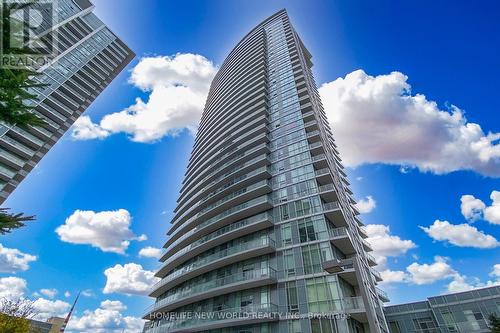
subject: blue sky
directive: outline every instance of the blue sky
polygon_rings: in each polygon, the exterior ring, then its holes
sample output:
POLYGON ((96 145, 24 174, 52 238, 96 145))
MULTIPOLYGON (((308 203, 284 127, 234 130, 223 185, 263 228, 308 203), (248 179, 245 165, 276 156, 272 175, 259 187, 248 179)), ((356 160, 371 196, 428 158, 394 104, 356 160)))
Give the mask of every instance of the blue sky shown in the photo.
MULTIPOLYGON (((104 115, 118 112, 134 104, 137 97, 147 102, 152 89, 140 89, 129 81, 133 69, 143 57, 155 59, 180 53, 190 53, 203 56, 215 66, 220 65, 234 44, 260 21, 278 9, 286 8, 296 29, 313 55, 314 72, 318 86, 343 78, 321 94, 328 94, 345 85, 354 92, 360 87, 345 77, 358 69, 357 79, 383 88, 381 92, 390 93, 383 80, 411 85, 410 98, 421 93, 427 102, 436 101, 432 115, 426 123, 409 116, 403 119, 407 124, 437 126, 431 130, 425 128, 415 135, 426 135, 460 147, 462 141, 443 138, 439 134, 451 125, 462 130, 461 124, 436 120, 441 112, 451 112, 453 104, 464 113, 469 123, 479 124, 484 134, 500 132, 498 88, 500 45, 499 5, 493 1, 484 1, 480 7, 470 2, 390 1, 188 1, 178 2, 121 0, 119 6, 110 1, 94 0, 96 14, 139 55, 95 101, 86 113, 96 125, 104 115), (407 79, 390 74, 394 70, 406 75, 407 79)), ((14 210, 36 215, 38 221, 1 239, 2 246, 38 257, 25 269, 0 273, 0 278, 15 276, 27 280, 26 295, 31 296, 43 288, 54 288, 59 291, 53 300, 72 301, 63 295, 65 291, 90 290, 89 295, 82 298, 77 308, 77 315, 82 317, 84 311, 97 309, 103 300, 119 300, 128 307, 120 311, 126 316, 139 316, 151 300, 142 296, 129 296, 121 292, 102 293, 107 281, 103 271, 118 264, 140 264, 144 270, 155 270, 158 265, 156 259, 139 257, 138 251, 146 246, 161 247, 166 239, 165 235, 193 142, 193 136, 181 126, 171 126, 162 138, 145 143, 131 141, 130 135, 101 125, 108 133, 105 138, 93 140, 75 140, 69 131, 55 146, 4 204, 14 210), (77 210, 100 212, 126 209, 132 217, 130 228, 136 236, 144 234, 149 238, 145 241, 131 240, 124 254, 107 252, 88 244, 75 244, 62 240, 55 231, 77 210)), ((463 280, 471 287, 499 278, 491 274, 494 265, 500 263, 498 247, 459 246, 429 236, 420 226, 428 227, 438 220, 474 228, 486 235, 500 239, 500 225, 494 223, 495 207, 475 221, 467 221, 461 212, 461 196, 467 194, 483 201, 485 206, 491 206, 490 192, 500 189, 500 155, 497 138, 490 136, 489 163, 487 167, 474 156, 466 164, 471 151, 453 153, 443 160, 438 157, 412 158, 411 153, 420 149, 432 151, 425 138, 412 145, 412 141, 396 140, 399 150, 391 145, 390 157, 367 151, 356 157, 346 158, 352 166, 348 171, 356 199, 374 198, 377 206, 361 217, 365 223, 389 226, 397 248, 388 251, 386 269, 397 273, 399 281, 384 285, 394 303, 418 300, 447 291, 450 282, 463 280), (420 276, 421 271, 437 270, 435 277, 420 276), (426 169, 423 165, 430 162, 438 164, 426 169)), ((405 106, 390 104, 394 109, 376 124, 388 133, 375 138, 380 145, 389 144, 394 131, 405 126, 393 122, 399 112, 408 111, 405 106)), ((350 138, 347 130, 357 127, 344 117, 338 132, 344 143, 350 138)), ((344 109, 362 118, 365 111, 344 109)), ((415 106, 415 98, 404 102, 415 106)))

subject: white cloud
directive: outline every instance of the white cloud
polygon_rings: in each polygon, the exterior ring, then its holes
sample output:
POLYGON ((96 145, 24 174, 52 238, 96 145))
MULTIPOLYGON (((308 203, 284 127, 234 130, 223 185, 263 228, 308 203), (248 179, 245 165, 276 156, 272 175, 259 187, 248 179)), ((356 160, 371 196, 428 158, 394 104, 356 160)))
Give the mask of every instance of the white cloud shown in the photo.
POLYGON ((62 241, 75 244, 88 244, 100 249, 105 252, 111 252, 123 254, 129 246, 131 240, 136 240, 141 241, 146 239, 145 234, 137 238, 130 229, 131 217, 128 211, 124 209, 120 209, 115 211, 104 211, 100 212, 76 210, 73 214, 66 219, 65 223, 56 229, 57 234, 59 235, 62 241))
POLYGON ((25 271, 29 269, 29 263, 33 261, 37 260, 37 257, 29 254, 24 253, 17 249, 9 248, 5 247, 0 243, 0 273, 14 273, 20 271, 25 271))
POLYGON ((139 255, 140 257, 155 258, 159 259, 162 255, 162 249, 158 248, 150 247, 152 246, 148 246, 144 248, 143 248, 139 251, 139 255))
POLYGON ((437 256, 434 259, 434 263, 430 264, 420 264, 415 262, 408 266, 406 269, 409 274, 408 276, 408 280, 418 285, 430 284, 435 282, 441 280, 456 276, 457 272, 447 263, 445 258, 437 256))
POLYGON ((474 227, 466 223, 455 225, 445 221, 436 220, 433 224, 428 227, 419 226, 423 230, 432 238, 439 241, 446 241, 454 245, 461 247, 488 248, 494 248, 499 246, 500 244, 493 236, 485 234, 474 227))
POLYGON ((470 284, 466 281, 466 277, 461 275, 457 274, 452 281, 448 284, 447 289, 450 293, 461 292, 466 291, 474 289, 474 286, 470 284))
POLYGON ((123 265, 118 264, 105 270, 104 273, 107 277, 107 281, 103 291, 105 294, 118 293, 129 295, 135 294, 136 295, 146 295, 152 286, 159 280, 152 271, 144 270, 141 265, 133 263, 130 263, 123 265))
POLYGON ((356 209, 362 214, 370 213, 376 206, 376 202, 373 198, 372 196, 368 196, 364 199, 362 199, 358 201, 356 205, 356 209))
POLYGON ((475 289, 500 285, 500 265, 498 264, 493 266, 493 270, 490 274, 490 276, 494 277, 494 280, 489 280, 483 283, 479 278, 475 277, 468 277, 464 275, 457 274, 452 281, 448 284, 447 291, 450 292, 459 292, 471 290, 475 289), (497 268, 499 271, 496 272, 497 268))
POLYGON ((108 310, 123 311, 127 309, 127 308, 122 302, 118 301, 117 301, 106 300, 101 302, 100 307, 103 309, 108 310))
POLYGON ((65 297, 68 298, 72 295, 71 294, 69 291, 66 291, 64 294, 65 297))
POLYGON ((54 316, 61 317, 65 317, 69 310, 71 306, 69 303, 59 300, 48 300, 43 298, 39 298, 33 302, 33 307, 37 314, 36 317, 37 320, 45 320, 49 318, 54 316))
POLYGON ((23 297, 25 292, 27 288, 27 284, 26 280, 21 278, 15 277, 5 277, 0 279, 0 298, 17 299, 23 297))
POLYGON ((485 208, 484 211, 484 216, 485 220, 493 224, 495 224, 500 225, 500 191, 492 191, 490 197, 492 201, 492 205, 485 208))
POLYGON ((462 195, 461 200, 461 213, 467 220, 471 221, 475 221, 481 218, 483 214, 483 210, 486 208, 485 204, 481 200, 476 198, 472 195, 462 195))
POLYGON ((40 293, 41 294, 51 299, 52 299, 57 295, 58 291, 56 289, 52 288, 53 289, 42 289, 39 291, 40 293))
POLYGON ((76 140, 82 140, 101 139, 105 138, 110 135, 109 131, 105 130, 98 125, 92 122, 89 116, 85 115, 78 118, 73 125, 72 138, 76 140))
POLYGON ((493 267, 493 269, 491 273, 490 274, 490 275, 499 279, 500 279, 500 264, 495 264, 493 267))
POLYGON ((366 231, 369 237, 367 240, 371 245, 374 251, 373 253, 380 267, 384 267, 388 256, 395 257, 405 254, 409 250, 416 247, 416 244, 410 240, 402 240, 399 236, 391 235, 389 226, 377 224, 368 224, 366 227, 366 231))
POLYGON ((81 293, 81 295, 87 297, 91 297, 95 296, 92 290, 90 289, 85 289, 87 290, 83 290, 81 293))
POLYGON ((134 104, 121 111, 104 116, 98 125, 83 119, 83 126, 75 127, 73 131, 73 139, 93 139, 101 135, 105 136, 116 133, 122 132, 130 135, 132 141, 141 142, 154 142, 165 136, 174 136, 184 129, 194 131, 200 119, 211 82, 217 70, 213 63, 201 55, 187 53, 170 56, 143 57, 133 70, 129 81, 137 87, 150 94, 147 101, 137 98, 134 104))
POLYGON ((369 76, 362 70, 357 70, 341 78, 322 85, 319 90, 325 110, 332 126, 344 163, 349 166, 355 166, 367 163, 381 163, 415 167, 421 170, 441 174, 459 170, 471 170, 487 176, 500 177, 500 146, 497 141, 500 137, 500 133, 485 134, 480 125, 468 122, 459 108, 452 105, 449 110, 440 110, 436 102, 428 100, 425 95, 420 94, 412 95, 406 76, 399 72, 393 72, 387 75, 369 76))
POLYGON ((402 271, 394 271, 387 269, 380 272, 381 276, 383 280, 382 283, 386 284, 393 283, 404 282, 407 277, 406 273, 402 271))
POLYGON ((114 301, 106 300, 101 303, 100 307, 92 311, 90 310, 85 310, 81 316, 73 316, 67 327, 67 332, 72 333, 134 333, 141 332, 144 324, 143 320, 139 318, 130 316, 125 316, 120 312, 125 310, 126 306, 119 301, 114 301))

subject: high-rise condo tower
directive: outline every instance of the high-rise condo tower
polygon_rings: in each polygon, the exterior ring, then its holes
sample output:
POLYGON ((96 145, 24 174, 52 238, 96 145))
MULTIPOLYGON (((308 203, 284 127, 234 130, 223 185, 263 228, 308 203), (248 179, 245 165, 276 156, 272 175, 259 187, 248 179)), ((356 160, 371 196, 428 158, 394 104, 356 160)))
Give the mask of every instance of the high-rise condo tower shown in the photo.
POLYGON ((48 126, 25 129, 10 124, 0 123, 0 204, 4 201, 84 111, 136 55, 92 12, 94 7, 89 0, 9 0, 4 3, 30 3, 30 8, 13 14, 13 18, 23 19, 23 13, 38 17, 38 11, 48 15, 42 16, 42 22, 30 31, 42 42, 53 46, 54 57, 51 62, 42 65, 34 64, 33 69, 40 73, 35 79, 44 86, 31 88, 29 92, 37 96, 36 100, 29 101, 29 105, 34 107, 34 112, 45 120, 48 126))
POLYGON ((278 333, 388 332, 381 305, 388 297, 375 286, 382 278, 373 268, 376 264, 366 239, 367 235, 355 209, 351 191, 311 72, 311 55, 293 28, 284 9, 264 21, 247 34, 228 55, 212 83, 178 200, 160 268, 156 275, 162 279, 152 289, 150 295, 157 300, 143 315, 148 321, 143 331, 149 333, 209 331, 213 332, 278 333))

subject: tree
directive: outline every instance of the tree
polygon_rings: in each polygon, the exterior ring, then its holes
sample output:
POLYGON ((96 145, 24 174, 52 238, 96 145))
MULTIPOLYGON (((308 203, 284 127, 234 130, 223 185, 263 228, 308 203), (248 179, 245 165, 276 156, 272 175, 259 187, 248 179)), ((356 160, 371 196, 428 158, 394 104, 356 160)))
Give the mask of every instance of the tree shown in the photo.
MULTIPOLYGON (((45 126, 46 122, 40 117, 33 112, 34 107, 27 104, 26 101, 35 100, 37 96, 29 92, 30 88, 46 86, 34 79, 39 73, 27 67, 11 68, 6 68, 2 66, 0 69, 0 121, 4 122, 11 125, 16 125, 22 128, 26 128, 30 126, 45 126)), ((30 5, 26 3, 4 3, 1 9, 3 19, 1 23, 3 27, 2 42, 4 46, 9 45, 10 39, 16 34, 11 34, 11 30, 23 31, 23 23, 15 20, 10 14, 13 10, 18 10, 30 5)), ((10 47, 8 51, 11 56, 33 54, 32 50, 25 48, 19 49, 10 47)))
MULTIPOLYGON (((27 67, 12 68, 0 67, 0 122, 12 126, 17 126, 25 129, 31 126, 45 126, 46 122, 40 117, 33 112, 34 107, 27 102, 36 100, 37 96, 30 92, 30 88, 46 86, 36 81, 35 78, 39 73, 27 67)), ((7 3, 3 2, 1 10, 3 19, 1 23, 3 28, 2 41, 4 46, 9 45, 11 37, 12 39, 11 29, 16 29, 22 31, 23 27, 22 22, 17 21, 11 17, 10 13, 14 10, 24 8, 30 4, 24 3, 7 3)), ((4 208, 0 208, 0 234, 2 235, 9 232, 14 229, 24 226, 24 222, 30 221, 34 220, 34 216, 25 216, 21 213, 14 214, 8 213, 8 209, 4 208)), ((31 53, 29 49, 9 49, 9 53, 16 55, 28 54, 31 53)))
POLYGON ((489 324, 491 329, 491 333, 500 333, 500 318, 495 315, 496 314, 491 314, 489 317, 489 324))
POLYGON ((34 107, 25 103, 30 100, 35 100, 37 96, 29 92, 26 89, 43 86, 43 84, 37 83, 33 77, 39 74, 27 68, 14 69, 8 68, 0 68, 0 121, 11 125, 15 125, 25 129, 31 126, 45 126, 47 122, 33 112, 34 107))
POLYGON ((8 208, 0 208, 0 234, 3 235, 7 233, 10 233, 12 229, 16 229, 25 226, 25 222, 32 221, 36 218, 33 216, 26 216, 21 213, 13 214, 8 212, 8 208))
POLYGON ((31 324, 30 319, 32 319, 37 313, 34 307, 34 302, 30 300, 26 299, 11 300, 3 297, 0 301, 0 332, 5 333, 26 333, 30 332, 31 324))

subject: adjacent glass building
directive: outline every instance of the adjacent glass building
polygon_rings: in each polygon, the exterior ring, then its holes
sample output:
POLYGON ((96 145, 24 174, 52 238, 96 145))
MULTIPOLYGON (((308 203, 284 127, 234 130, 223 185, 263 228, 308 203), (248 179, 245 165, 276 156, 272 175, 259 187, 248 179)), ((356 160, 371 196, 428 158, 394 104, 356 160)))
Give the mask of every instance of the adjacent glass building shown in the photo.
POLYGON ((150 296, 157 300, 143 315, 147 322, 143 332, 152 333, 174 332, 271 333, 388 332, 381 305, 388 298, 376 285, 382 278, 373 268, 376 264, 366 239, 367 235, 355 209, 351 191, 311 72, 311 55, 291 25, 286 11, 282 10, 265 20, 245 36, 230 53, 213 80, 183 183, 159 270, 156 275, 162 279, 152 289, 150 296))
POLYGON ((385 307, 386 319, 388 323, 391 333, 483 333, 491 332, 488 319, 490 315, 500 316, 500 286, 486 288, 451 294, 431 297, 424 301, 385 307))
MULTIPOLYGON (((47 16, 51 20, 44 21, 31 31, 43 42, 50 43, 54 46, 54 60, 48 64, 33 67, 41 74, 35 78, 45 86, 28 90, 39 97, 29 105, 35 107, 35 112, 47 122, 47 127, 34 127, 27 130, 18 127, 0 123, 0 203, 4 202, 8 196, 102 91, 135 56, 133 52, 107 27, 92 13, 94 6, 87 0, 56 0, 54 4, 53 12, 47 16)), ((31 5, 37 10, 37 4, 31 5)))

